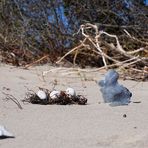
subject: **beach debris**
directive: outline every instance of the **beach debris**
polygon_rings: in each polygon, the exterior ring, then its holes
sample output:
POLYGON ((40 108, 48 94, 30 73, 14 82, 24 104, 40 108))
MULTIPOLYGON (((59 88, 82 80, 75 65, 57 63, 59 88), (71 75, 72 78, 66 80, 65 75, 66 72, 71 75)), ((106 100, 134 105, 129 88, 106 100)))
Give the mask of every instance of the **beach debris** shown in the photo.
POLYGON ((14 138, 14 135, 8 131, 5 127, 0 125, 0 139, 9 138, 14 138))
POLYGON ((83 96, 81 95, 77 95, 76 98, 75 98, 79 105, 85 105, 87 103, 87 99, 83 96))
POLYGON ((4 86, 4 87, 1 88, 4 90, 10 91, 10 88, 4 86))
POLYGON ((24 100, 21 101, 25 102, 28 102, 34 104, 41 104, 45 105, 50 104, 67 105, 74 104, 85 105, 87 102, 87 98, 83 97, 85 96, 80 95, 76 95, 76 91, 72 88, 68 87, 70 88, 65 89, 67 90, 65 91, 54 90, 50 91, 46 89, 40 88, 40 90, 36 93, 32 91, 29 91, 26 95, 24 100))
POLYGON ((43 88, 39 88, 39 91, 38 89, 37 93, 31 90, 29 90, 26 94, 25 99, 22 100, 24 103, 27 102, 34 104, 40 104, 45 105, 49 103, 49 98, 48 94, 49 96, 49 91, 48 90, 43 88))
POLYGON ((16 99, 13 95, 3 92, 2 93, 7 97, 3 100, 9 101, 7 100, 12 100, 18 107, 19 109, 23 109, 20 103, 17 98, 16 99))
POLYGON ((122 116, 125 118, 128 116, 125 114, 122 116))
POLYGON ((98 82, 98 84, 101 88, 100 90, 101 92, 105 103, 110 103, 111 106, 126 105, 128 105, 130 102, 130 98, 132 97, 132 93, 125 87, 124 86, 119 84, 118 81, 119 75, 115 70, 111 69, 105 74, 105 79, 98 82))
POLYGON ((141 103, 141 101, 133 101, 133 103, 141 103))

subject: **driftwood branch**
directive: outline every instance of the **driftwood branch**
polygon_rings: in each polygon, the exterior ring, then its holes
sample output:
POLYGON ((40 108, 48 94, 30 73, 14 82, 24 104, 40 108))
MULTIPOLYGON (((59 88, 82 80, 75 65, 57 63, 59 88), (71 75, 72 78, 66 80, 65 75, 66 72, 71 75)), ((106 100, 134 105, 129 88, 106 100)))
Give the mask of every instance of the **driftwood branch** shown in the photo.
POLYGON ((98 27, 99 26, 88 23, 81 25, 79 30, 78 33, 81 33, 84 38, 83 41, 80 41, 80 44, 68 52, 62 57, 57 62, 57 63, 61 62, 64 58, 70 54, 74 54, 73 64, 75 65, 79 53, 81 53, 85 51, 85 50, 90 51, 100 56, 102 59, 104 65, 98 69, 100 70, 105 68, 106 69, 114 67, 121 69, 126 69, 134 67, 138 71, 139 68, 139 73, 140 72, 147 73, 147 71, 141 69, 140 70, 138 64, 139 62, 145 64, 146 68, 148 65, 148 57, 141 56, 141 54, 139 53, 143 52, 147 53, 148 43, 140 40, 132 36, 126 29, 126 27, 122 27, 124 28, 124 31, 129 38, 142 44, 143 44, 143 47, 137 49, 129 50, 128 51, 123 48, 117 35, 114 35, 104 31, 99 31, 98 27), (111 39, 115 39, 115 42, 110 43, 104 39, 105 36, 111 39), (108 60, 112 61, 111 65, 108 61, 108 60), (110 56, 111 54, 109 53, 112 53, 112 56, 110 56), (101 45, 103 44, 104 46, 101 45), (118 59, 117 57, 118 54, 118 59))

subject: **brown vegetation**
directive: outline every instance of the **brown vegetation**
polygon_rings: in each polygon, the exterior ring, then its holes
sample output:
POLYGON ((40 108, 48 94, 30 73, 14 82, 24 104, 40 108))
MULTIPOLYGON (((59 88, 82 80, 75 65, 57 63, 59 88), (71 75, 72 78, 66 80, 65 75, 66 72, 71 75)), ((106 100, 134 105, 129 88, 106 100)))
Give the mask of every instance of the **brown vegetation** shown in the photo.
POLYGON ((55 63, 59 57, 63 56, 57 63, 61 61, 65 58, 75 65, 78 65, 83 68, 87 66, 106 68, 120 68, 124 72, 129 73, 134 80, 137 75, 138 79, 147 80, 148 78, 148 24, 148 8, 142 4, 142 1, 137 0, 128 2, 123 0, 115 1, 106 0, 104 1, 89 0, 75 1, 71 0, 55 1, 52 0, 48 1, 34 0, 30 1, 8 0, 9 1, 2 0, 0 3, 0 53, 2 57, 1 62, 10 63, 17 66, 23 66, 28 67, 38 63, 42 64, 48 62, 55 63), (78 29, 79 29, 78 33, 74 34, 78 29), (54 20, 50 20, 52 16, 54 20))

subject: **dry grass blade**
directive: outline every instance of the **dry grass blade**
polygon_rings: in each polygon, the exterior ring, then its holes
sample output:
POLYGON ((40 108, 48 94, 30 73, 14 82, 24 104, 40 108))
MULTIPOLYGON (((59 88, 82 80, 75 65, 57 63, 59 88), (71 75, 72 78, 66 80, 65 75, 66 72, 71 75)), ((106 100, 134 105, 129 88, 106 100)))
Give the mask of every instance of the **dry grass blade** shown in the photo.
POLYGON ((8 94, 4 92, 2 92, 5 96, 6 94, 6 98, 4 99, 9 100, 11 100, 17 105, 19 109, 23 109, 21 105, 17 99, 12 95, 8 94))

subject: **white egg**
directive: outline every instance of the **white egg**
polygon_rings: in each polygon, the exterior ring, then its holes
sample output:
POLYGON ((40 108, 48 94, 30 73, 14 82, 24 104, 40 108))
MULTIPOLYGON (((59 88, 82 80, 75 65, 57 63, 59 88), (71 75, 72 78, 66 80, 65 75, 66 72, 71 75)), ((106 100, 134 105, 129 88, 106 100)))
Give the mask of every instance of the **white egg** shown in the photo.
POLYGON ((60 91, 55 90, 50 93, 50 98, 53 99, 57 99, 60 95, 60 91))
POLYGON ((42 100, 47 99, 47 96, 45 92, 41 90, 40 89, 37 93, 37 96, 42 100))
POLYGON ((0 137, 4 137, 2 136, 7 137, 14 137, 14 135, 6 130, 4 126, 0 126, 0 137))
POLYGON ((72 96, 76 96, 76 93, 74 89, 72 88, 67 88, 66 90, 66 94, 72 96))

